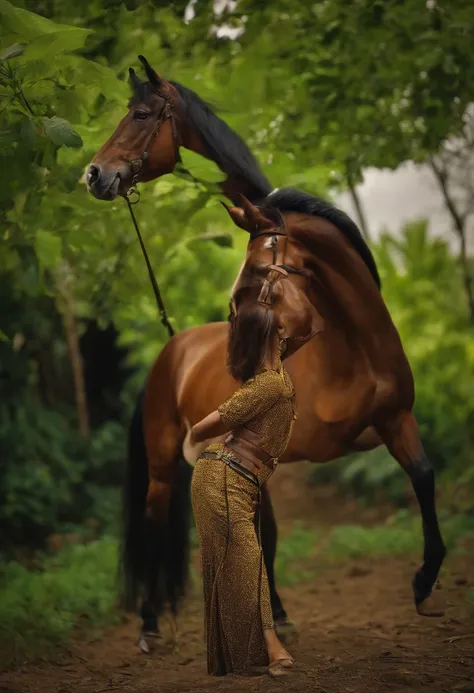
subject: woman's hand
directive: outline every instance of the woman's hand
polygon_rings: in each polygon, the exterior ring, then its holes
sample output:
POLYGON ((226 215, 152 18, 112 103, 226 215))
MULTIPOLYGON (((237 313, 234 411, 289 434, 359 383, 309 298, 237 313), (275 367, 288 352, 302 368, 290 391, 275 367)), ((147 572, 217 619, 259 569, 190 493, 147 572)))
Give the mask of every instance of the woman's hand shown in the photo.
POLYGON ((193 444, 199 443, 209 439, 215 438, 227 433, 230 429, 222 422, 219 412, 215 410, 199 422, 192 427, 190 439, 193 444))

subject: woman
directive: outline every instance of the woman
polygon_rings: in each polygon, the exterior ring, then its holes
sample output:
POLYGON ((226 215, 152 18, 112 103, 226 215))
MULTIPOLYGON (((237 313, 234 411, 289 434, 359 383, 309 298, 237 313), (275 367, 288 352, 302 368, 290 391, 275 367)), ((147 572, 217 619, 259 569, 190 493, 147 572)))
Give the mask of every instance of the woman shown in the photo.
POLYGON ((260 486, 268 481, 289 440, 295 415, 294 389, 290 377, 281 362, 282 332, 274 313, 266 304, 254 303, 237 314, 231 322, 228 350, 228 367, 234 378, 243 383, 233 396, 192 428, 192 438, 197 442, 220 436, 226 440, 208 446, 197 461, 192 482, 192 501, 201 549, 203 574, 208 663, 208 673, 215 675, 253 673, 257 668, 268 664, 268 673, 272 676, 280 676, 288 672, 294 661, 276 635, 271 610, 268 581, 259 540, 259 518, 260 486))

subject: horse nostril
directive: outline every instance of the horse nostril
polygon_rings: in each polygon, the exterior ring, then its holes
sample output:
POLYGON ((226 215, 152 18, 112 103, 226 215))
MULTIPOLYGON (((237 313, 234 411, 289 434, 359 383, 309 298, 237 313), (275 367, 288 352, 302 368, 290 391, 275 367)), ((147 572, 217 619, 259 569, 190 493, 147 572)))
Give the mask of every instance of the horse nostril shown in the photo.
POLYGON ((93 186, 99 180, 100 176, 100 167, 95 164, 90 164, 87 170, 86 177, 87 182, 89 186, 93 186))

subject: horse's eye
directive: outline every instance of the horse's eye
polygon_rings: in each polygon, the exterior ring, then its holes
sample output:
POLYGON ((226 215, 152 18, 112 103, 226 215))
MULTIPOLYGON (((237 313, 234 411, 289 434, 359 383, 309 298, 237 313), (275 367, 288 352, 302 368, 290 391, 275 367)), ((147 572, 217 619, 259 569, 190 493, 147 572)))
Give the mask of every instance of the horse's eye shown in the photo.
POLYGON ((150 114, 146 111, 142 111, 138 110, 140 111, 135 111, 133 116, 134 120, 138 120, 142 121, 147 120, 150 114))

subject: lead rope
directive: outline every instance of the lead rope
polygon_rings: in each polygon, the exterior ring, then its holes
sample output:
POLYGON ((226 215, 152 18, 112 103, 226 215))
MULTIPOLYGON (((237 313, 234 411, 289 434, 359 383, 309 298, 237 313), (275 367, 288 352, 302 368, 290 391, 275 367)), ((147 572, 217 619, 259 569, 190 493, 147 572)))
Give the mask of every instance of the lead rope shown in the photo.
POLYGON ((161 295, 160 290, 151 265, 139 228, 132 206, 134 204, 130 200, 130 196, 125 197, 130 213, 139 241, 144 257, 153 289, 158 309, 161 317, 161 321, 167 330, 169 337, 172 338, 175 333, 172 326, 169 321, 164 303, 161 295))

